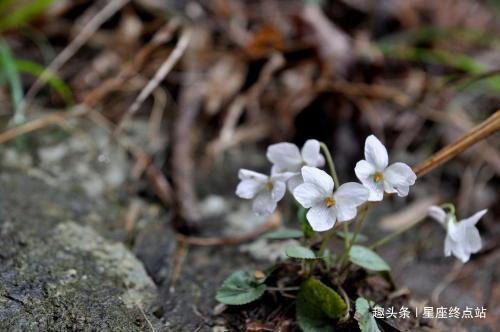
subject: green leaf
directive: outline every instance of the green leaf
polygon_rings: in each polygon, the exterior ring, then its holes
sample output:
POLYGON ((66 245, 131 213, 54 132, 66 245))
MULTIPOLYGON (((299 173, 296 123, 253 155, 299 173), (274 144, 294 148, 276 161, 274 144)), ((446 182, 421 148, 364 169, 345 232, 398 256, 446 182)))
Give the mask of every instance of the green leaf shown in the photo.
POLYGON ((296 320, 303 332, 328 332, 333 331, 335 322, 331 319, 337 319, 345 316, 347 307, 344 301, 335 291, 318 280, 313 278, 310 278, 303 282, 297 296, 296 309, 296 320))
POLYGON ((304 235, 302 231, 293 229, 284 228, 275 231, 269 232, 263 235, 263 238, 272 239, 281 239, 300 238, 304 236, 304 235))
POLYGON ((44 75, 47 82, 61 97, 67 105, 73 104, 73 100, 70 88, 60 79, 57 75, 50 71, 46 71, 43 66, 31 61, 27 60, 19 60, 15 60, 15 64, 18 70, 25 73, 30 74, 34 76, 39 76, 44 75))
POLYGON ((306 215, 308 210, 302 207, 299 207, 297 214, 298 219, 305 238, 307 239, 312 237, 315 233, 314 231, 307 220, 306 215))
POLYGON ((355 301, 356 311, 355 317, 358 322, 358 326, 362 332, 380 332, 378 327, 376 321, 371 312, 371 308, 376 306, 374 302, 366 300, 365 298, 360 297, 355 301))
POLYGON ((353 245, 350 250, 349 254, 349 258, 351 262, 355 264, 365 268, 369 270, 378 271, 389 271, 390 269, 389 265, 383 260, 380 256, 370 249, 362 246, 357 245, 353 245))
POLYGON ((0 19, 0 32, 6 30, 11 29, 26 23, 30 20, 35 16, 41 13, 52 4, 55 0, 34 0, 30 1, 24 2, 16 8, 9 8, 6 13, 2 12, 0 19))
POLYGON ((25 116, 20 107, 21 102, 23 97, 23 92, 21 83, 18 71, 15 65, 15 61, 12 55, 10 48, 6 42, 0 37, 0 67, 1 71, 5 73, 5 76, 10 88, 12 102, 14 114, 14 123, 17 124, 24 122, 25 116))
MULTIPOLYGON (((366 236, 362 234, 358 234, 356 238, 356 243, 361 242, 363 242, 367 240, 367 238, 366 236)), ((336 233, 337 236, 343 239, 345 239, 345 233, 344 231, 340 231, 336 233)), ((352 239, 354 235, 355 234, 351 232, 347 232, 347 236, 349 241, 352 241, 352 239)))
POLYGON ((254 301, 261 297, 267 288, 266 284, 264 284, 265 278, 257 280, 252 273, 245 271, 236 271, 227 278, 218 289, 216 296, 216 300, 222 303, 230 305, 243 305, 254 301))
POLYGON ((290 245, 285 248, 285 252, 288 257, 302 259, 317 259, 317 258, 314 252, 310 249, 309 248, 297 245, 290 245))

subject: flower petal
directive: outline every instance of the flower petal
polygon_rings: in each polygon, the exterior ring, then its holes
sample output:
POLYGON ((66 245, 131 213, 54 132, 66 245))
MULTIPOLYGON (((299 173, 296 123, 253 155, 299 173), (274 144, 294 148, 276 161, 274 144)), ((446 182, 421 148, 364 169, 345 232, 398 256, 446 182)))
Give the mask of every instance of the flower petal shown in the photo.
POLYGON ((353 206, 344 206, 338 205, 335 212, 336 216, 339 221, 347 221, 353 219, 357 214, 357 208, 353 206))
POLYGON ((266 155, 269 161, 276 166, 277 171, 281 172, 286 171, 299 171, 302 164, 302 157, 298 148, 295 144, 285 142, 271 145, 268 147, 266 155))
POLYGON ((450 242, 451 246, 451 250, 452 254, 464 263, 466 263, 470 258, 470 252, 465 250, 463 244, 452 240, 450 242))
POLYGON ((353 219, 357 213, 357 207, 367 201, 370 195, 370 191, 365 187, 358 183, 353 182, 349 182, 342 185, 338 188, 334 194, 334 198, 336 201, 336 214, 339 221, 345 221, 353 219))
POLYGON ((432 218, 439 222, 441 224, 445 226, 444 223, 446 219, 446 212, 441 207, 437 206, 430 206, 428 210, 428 215, 432 218))
POLYGON ((271 173, 271 181, 281 181, 285 182, 290 178, 296 175, 299 175, 300 177, 300 172, 287 172, 289 171, 281 172, 276 172, 276 168, 274 167, 273 166, 271 173))
POLYGON ((449 221, 447 224, 447 232, 450 237, 455 241, 459 242, 459 243, 463 242, 463 240, 465 236, 465 231, 467 227, 464 227, 464 224, 460 223, 457 223, 453 221, 449 221))
POLYGON ((373 176, 376 171, 375 166, 374 166, 365 160, 361 160, 356 164, 355 171, 357 177, 362 183, 369 191, 369 196, 368 201, 382 201, 384 192, 383 184, 374 180, 373 176))
POLYGON ((290 177, 287 183, 288 187, 288 189, 293 195, 294 190, 300 185, 304 183, 303 180, 302 175, 299 173, 297 173, 297 175, 290 177))
POLYGON ((389 193, 396 193, 401 197, 407 196, 409 191, 409 186, 414 184, 417 177, 409 166, 401 162, 397 162, 389 166, 384 172, 384 178, 383 182, 385 191, 389 193))
POLYGON ((315 185, 320 188, 325 196, 329 195, 333 192, 334 186, 333 179, 325 172, 319 169, 314 167, 304 166, 301 170, 303 179, 305 183, 311 183, 315 185))
POLYGON ((447 257, 451 255, 451 248, 454 242, 449 235, 446 235, 445 239, 444 248, 444 255, 447 257))
POLYGON ((475 227, 469 227, 466 231, 465 238, 464 238, 466 250, 472 253, 476 253, 481 249, 482 245, 482 243, 480 235, 478 229, 475 227))
POLYGON ((245 169, 240 169, 238 175, 238 176, 240 180, 244 180, 253 179, 258 181, 263 182, 267 181, 268 177, 267 175, 253 171, 245 169))
POLYGON ((379 171, 383 171, 387 167, 388 163, 388 155, 387 151, 385 147, 374 135, 371 135, 366 138, 364 152, 366 161, 370 163, 379 171))
POLYGON ((274 181, 273 183, 273 187, 271 191, 271 197, 273 201, 277 202, 281 200, 285 194, 286 192, 286 185, 284 181, 274 181))
POLYGON ((358 161, 355 167, 355 173, 359 180, 362 181, 373 177, 373 176, 376 171, 375 167, 371 164, 365 160, 362 160, 358 161))
POLYGON ((384 194, 384 190, 383 185, 381 181, 377 182, 372 178, 369 178, 365 179, 361 179, 363 186, 369 190, 369 194, 368 201, 381 201, 383 198, 384 194))
POLYGON ((310 209, 307 213, 306 216, 313 230, 319 232, 328 230, 332 228, 335 224, 335 218, 325 204, 317 204, 310 209))
POLYGON ((272 199, 271 194, 268 190, 261 192, 254 198, 252 206, 252 209, 256 214, 261 215, 269 215, 276 209, 277 203, 272 199))
POLYGON ((464 224, 465 227, 471 227, 476 225, 478 221, 482 218, 483 215, 487 213, 487 210, 485 209, 475 213, 475 214, 468 218, 464 219, 460 221, 460 224, 464 224))
POLYGON ((314 184, 310 183, 303 183, 294 190, 293 194, 295 198, 303 207, 308 208, 321 203, 326 197, 323 191, 319 187, 314 184))
POLYGON ((369 190, 361 184, 354 182, 347 182, 349 183, 342 184, 335 192, 333 196, 336 201, 338 207, 345 206, 357 207, 367 201, 369 194, 369 190))
POLYGON ((324 165, 325 161, 320 151, 320 142, 314 139, 310 139, 306 141, 301 150, 302 159, 305 161, 308 166, 318 167, 322 167, 324 165))
POLYGON ((470 253, 464 250, 463 244, 459 242, 454 240, 448 235, 447 235, 445 239, 445 241, 444 252, 445 256, 449 256, 452 254, 464 263, 468 261, 470 257, 470 253))
POLYGON ((250 199, 254 197, 260 191, 265 189, 264 185, 260 182, 253 179, 245 179, 247 180, 242 180, 238 185, 236 191, 236 195, 242 198, 246 199, 250 199))

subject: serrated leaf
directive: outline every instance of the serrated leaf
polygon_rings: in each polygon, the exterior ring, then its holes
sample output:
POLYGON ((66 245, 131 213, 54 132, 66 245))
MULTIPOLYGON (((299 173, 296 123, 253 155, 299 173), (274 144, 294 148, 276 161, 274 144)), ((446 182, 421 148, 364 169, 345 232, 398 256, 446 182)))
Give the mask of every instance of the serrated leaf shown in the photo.
POLYGON ((275 231, 269 232, 263 235, 263 238, 272 239, 285 239, 296 238, 300 238, 304 236, 303 232, 300 230, 284 228, 275 231))
MULTIPOLYGON (((367 238, 366 236, 362 234, 358 234, 356 238, 356 243, 361 242, 363 242, 367 240, 367 238)), ((336 233, 337 236, 343 239, 345 239, 345 233, 346 232, 340 231, 336 233)), ((350 242, 351 241, 352 241, 354 235, 355 234, 351 232, 347 232, 347 236, 350 242)))
POLYGON ((227 278, 218 289, 216 296, 216 300, 222 303, 230 305, 243 305, 254 301, 261 297, 267 288, 266 284, 264 284, 265 278, 257 280, 252 273, 245 271, 236 271, 227 278))
POLYGON ((359 327, 362 332, 380 332, 378 326, 374 317, 370 310, 372 307, 376 306, 374 302, 366 300, 365 298, 359 297, 356 301, 355 306, 356 304, 356 312, 355 316, 359 327))
POLYGON ((338 319, 345 315, 347 306, 343 300, 335 291, 318 280, 313 278, 310 278, 303 282, 297 296, 296 309, 296 320, 303 332, 328 332, 333 331, 335 322, 331 319, 338 319))
POLYGON ((349 255, 349 260, 353 263, 369 270, 378 271, 389 271, 390 267, 380 256, 370 249, 362 246, 357 245, 353 245, 350 250, 349 255))
POLYGON ((302 259, 317 259, 317 258, 314 252, 310 249, 309 248, 297 245, 290 245, 285 248, 285 252, 288 257, 302 259))

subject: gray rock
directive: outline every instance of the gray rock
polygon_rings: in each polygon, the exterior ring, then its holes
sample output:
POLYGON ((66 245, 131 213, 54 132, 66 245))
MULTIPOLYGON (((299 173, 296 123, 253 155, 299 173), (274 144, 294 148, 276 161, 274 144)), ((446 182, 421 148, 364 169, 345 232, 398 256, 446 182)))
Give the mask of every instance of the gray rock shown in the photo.
POLYGON ((35 178, 9 170, 3 170, 0 179, 0 331, 132 331, 161 330, 158 319, 148 313, 156 295, 156 288, 140 261, 121 243, 112 242, 99 234, 95 229, 104 230, 109 228, 107 222, 112 209, 107 210, 81 193, 69 192, 54 188, 35 178))

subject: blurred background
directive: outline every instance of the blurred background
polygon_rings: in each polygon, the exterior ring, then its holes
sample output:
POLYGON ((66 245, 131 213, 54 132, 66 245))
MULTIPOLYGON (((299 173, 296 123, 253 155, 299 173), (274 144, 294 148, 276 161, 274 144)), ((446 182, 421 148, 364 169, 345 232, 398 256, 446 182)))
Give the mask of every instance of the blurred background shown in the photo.
MULTIPOLYGON (((73 194, 84 196, 67 205, 77 223, 95 229, 104 239, 121 243, 137 258, 154 285, 151 305, 145 306, 139 329, 151 326, 184 330, 239 330, 253 322, 267 322, 270 330, 276 329, 286 314, 269 319, 253 309, 246 313, 215 310, 214 289, 236 267, 261 265, 272 255, 274 260, 282 256, 282 244, 251 237, 240 239, 268 222, 252 215, 247 202, 236 199, 234 193, 239 167, 269 172, 264 150, 270 144, 286 140, 301 146, 309 137, 325 142, 332 151, 341 182, 355 180, 354 164, 363 157, 364 138, 373 133, 386 144, 391 161, 402 161, 413 166, 460 137, 500 108, 500 2, 495 0, 380 0, 340 0, 336 1, 262 0, 247 1, 79 0, 1 0, 0 7, 0 151, 4 203, 13 226, 4 232, 2 246, 10 246, 18 234, 35 238, 49 236, 62 217, 52 215, 42 201, 50 198, 55 205, 65 205, 73 194), (92 206, 99 206, 100 219, 90 218, 92 206), (40 214, 24 216, 26 209, 40 209, 40 214), (48 217, 43 229, 31 224, 48 217), (17 226, 14 215, 25 219, 26 225, 17 226)), ((418 180, 407 199, 391 198, 370 215, 363 234, 376 238, 416 219, 433 203, 454 202, 460 220, 485 207, 489 211, 478 224, 484 247, 465 266, 443 256, 444 229, 430 219, 380 251, 392 266, 398 293, 390 293, 415 307, 427 305, 487 307, 487 319, 428 321, 426 329, 495 331, 500 313, 500 243, 499 206, 500 142, 498 133, 418 180)), ((27 250, 36 250, 40 243, 28 249, 19 244, 9 258, 1 256, 0 277, 8 294, 10 276, 27 250)), ((282 203, 282 224, 291 224, 295 210, 291 200, 282 203)), ((8 327, 19 308, 6 303, 0 318, 8 327)), ((373 290, 388 287, 382 279, 372 278, 373 290)), ((26 304, 36 298, 25 295, 26 304)))

